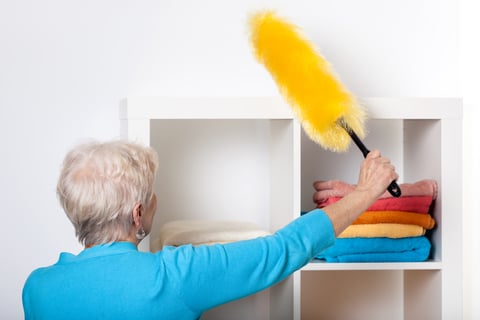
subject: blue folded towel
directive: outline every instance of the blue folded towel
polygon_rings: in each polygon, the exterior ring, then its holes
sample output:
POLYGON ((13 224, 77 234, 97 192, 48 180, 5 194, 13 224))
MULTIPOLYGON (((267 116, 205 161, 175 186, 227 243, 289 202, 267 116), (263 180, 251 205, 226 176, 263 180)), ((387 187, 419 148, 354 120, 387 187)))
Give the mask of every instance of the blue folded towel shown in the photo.
POLYGON ((418 237, 409 237, 396 239, 388 238, 337 238, 334 245, 328 248, 315 257, 318 259, 325 260, 328 262, 418 262, 427 260, 430 254, 431 244, 429 240, 424 236, 418 237))

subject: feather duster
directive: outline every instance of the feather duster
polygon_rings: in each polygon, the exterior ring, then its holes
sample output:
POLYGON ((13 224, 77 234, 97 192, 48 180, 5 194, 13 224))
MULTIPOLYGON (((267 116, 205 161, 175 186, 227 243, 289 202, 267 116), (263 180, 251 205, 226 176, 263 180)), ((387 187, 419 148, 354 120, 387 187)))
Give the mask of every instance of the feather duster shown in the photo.
MULTIPOLYGON (((265 11, 254 14, 250 20, 251 33, 250 38, 257 60, 265 66, 277 84, 281 93, 289 103, 296 117, 300 121, 305 132, 311 139, 325 148, 334 151, 346 151, 352 139, 366 158, 369 151, 361 140, 365 134, 364 127, 365 113, 363 108, 339 80, 329 63, 301 33, 298 27, 280 18, 272 11, 265 11)), ((401 197, 401 191, 395 180, 388 187, 389 192, 396 197, 401 197)))
POLYGON ((342 124, 347 124, 359 137, 363 138, 365 134, 364 125, 365 113, 363 108, 338 79, 329 63, 303 35, 298 27, 280 18, 272 11, 264 11, 252 15, 250 19, 250 40, 257 60, 265 66, 277 84, 280 92, 290 105, 296 117, 301 123, 304 130, 311 139, 325 148, 334 151, 345 151, 349 146, 351 140, 349 135, 345 130, 342 124))

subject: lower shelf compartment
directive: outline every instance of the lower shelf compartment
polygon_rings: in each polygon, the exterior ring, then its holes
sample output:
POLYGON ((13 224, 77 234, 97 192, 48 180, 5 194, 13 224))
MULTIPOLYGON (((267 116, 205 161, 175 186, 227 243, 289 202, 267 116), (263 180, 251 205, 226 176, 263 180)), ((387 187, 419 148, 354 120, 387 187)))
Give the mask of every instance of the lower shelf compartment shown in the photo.
POLYGON ((372 320, 390 319, 394 320, 417 319, 442 319, 441 295, 442 279, 442 270, 378 270, 340 270, 318 271, 301 271, 301 302, 300 311, 302 320, 340 319, 359 320, 367 319, 372 320))

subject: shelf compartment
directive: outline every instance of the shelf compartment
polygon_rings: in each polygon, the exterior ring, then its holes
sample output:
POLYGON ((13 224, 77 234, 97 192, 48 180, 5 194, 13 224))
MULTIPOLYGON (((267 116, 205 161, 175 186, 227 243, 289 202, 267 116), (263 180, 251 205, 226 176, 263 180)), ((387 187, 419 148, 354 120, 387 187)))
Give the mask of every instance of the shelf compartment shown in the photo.
POLYGON ((150 120, 150 143, 158 152, 160 165, 157 177, 156 191, 158 199, 158 214, 155 218, 151 238, 155 238, 161 225, 169 221, 183 219, 232 220, 253 222, 264 229, 272 231, 291 221, 294 202, 291 195, 295 192, 294 166, 298 164, 293 155, 294 141, 294 124, 292 120, 236 119, 170 119, 166 120, 150 120))
POLYGON ((301 320, 332 319, 350 319, 355 320, 367 319, 376 320, 391 319, 395 320, 412 319, 441 319, 441 270, 335 270, 318 272, 314 271, 302 271, 301 280, 302 291, 301 296, 301 320))
MULTIPOLYGON (((426 233, 432 245, 430 259, 441 262, 442 258, 443 207, 441 194, 443 189, 445 173, 442 169, 441 157, 443 132, 440 119, 389 119, 369 119, 368 124, 368 134, 364 142, 371 150, 379 148, 384 156, 390 158, 400 176, 398 183, 412 183, 425 179, 432 179, 437 182, 439 190, 437 197, 432 206, 431 213, 436 223, 435 228, 426 233)), ((351 184, 356 184, 361 161, 363 156, 353 143, 346 153, 335 153, 324 150, 311 141, 303 133, 302 138, 302 163, 301 167, 302 181, 301 195, 302 199, 302 211, 310 211, 314 206, 312 196, 314 192, 312 183, 317 180, 326 180, 339 179, 351 184)))

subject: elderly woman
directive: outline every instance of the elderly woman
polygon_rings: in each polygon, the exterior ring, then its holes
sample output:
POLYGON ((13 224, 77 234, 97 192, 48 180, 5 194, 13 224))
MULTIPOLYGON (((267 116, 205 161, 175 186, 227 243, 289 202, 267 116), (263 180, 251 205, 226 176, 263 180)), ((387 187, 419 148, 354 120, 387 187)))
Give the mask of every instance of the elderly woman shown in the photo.
POLYGON ((199 319, 203 312, 218 305, 253 294, 282 280, 307 263, 320 252, 333 244, 335 238, 379 197, 397 176, 389 160, 381 156, 378 151, 372 151, 362 163, 357 188, 341 200, 321 210, 316 209, 292 222, 271 236, 221 245, 168 247, 156 253, 138 252, 137 245, 150 232, 157 203, 153 188, 158 163, 156 153, 150 148, 123 141, 91 143, 78 146, 68 153, 64 161, 57 187, 57 192, 61 205, 74 226, 77 237, 86 248, 77 255, 63 252, 55 264, 35 270, 26 281, 23 292, 25 319, 199 319))

